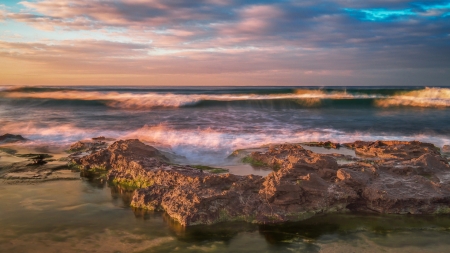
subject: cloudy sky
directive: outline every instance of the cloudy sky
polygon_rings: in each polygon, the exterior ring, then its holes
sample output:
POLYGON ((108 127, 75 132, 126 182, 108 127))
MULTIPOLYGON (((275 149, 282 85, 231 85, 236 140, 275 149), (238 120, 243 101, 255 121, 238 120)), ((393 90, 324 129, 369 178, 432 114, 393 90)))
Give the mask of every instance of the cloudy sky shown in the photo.
POLYGON ((284 85, 396 85, 450 86, 450 1, 362 0, 281 0, 277 1, 265 0, 91 0, 32 0, 28 1, 0 0, 0 85, 284 85))

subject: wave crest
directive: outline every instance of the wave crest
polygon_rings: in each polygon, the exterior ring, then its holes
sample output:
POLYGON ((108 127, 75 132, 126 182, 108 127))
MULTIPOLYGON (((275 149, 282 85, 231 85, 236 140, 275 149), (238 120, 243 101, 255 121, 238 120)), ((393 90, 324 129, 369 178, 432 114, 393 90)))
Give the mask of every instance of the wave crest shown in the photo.
POLYGON ((408 106, 409 107, 428 107, 441 108, 450 107, 450 88, 427 88, 426 89, 406 92, 395 95, 389 98, 376 100, 375 104, 380 107, 408 106))
POLYGON ((251 94, 180 94, 166 93, 162 94, 153 92, 140 94, 136 93, 103 92, 93 91, 77 91, 73 90, 55 91, 31 92, 20 92, 13 90, 9 92, 3 92, 2 96, 10 98, 31 99, 73 100, 102 101, 108 106, 115 108, 130 109, 148 109, 162 107, 178 107, 194 105, 202 101, 247 101, 280 100, 288 99, 289 100, 303 100, 302 105, 317 105, 321 99, 341 99, 364 98, 372 98, 375 96, 363 95, 354 95, 343 92, 326 92, 319 90, 298 90, 294 93, 282 94, 269 94, 265 95, 251 94))
POLYGON ((425 89, 409 91, 402 91, 388 95, 376 94, 376 90, 365 94, 362 90, 355 91, 310 89, 297 89, 290 93, 278 94, 183 94, 151 92, 143 93, 106 92, 82 90, 44 90, 38 91, 31 89, 12 89, 0 91, 1 97, 24 99, 70 100, 98 101, 112 108, 129 109, 143 109, 162 108, 166 107, 173 108, 195 105, 203 101, 217 101, 221 102, 240 101, 259 101, 282 100, 289 100, 297 102, 301 106, 309 107, 321 105, 324 100, 351 100, 355 103, 361 103, 356 100, 369 100, 372 107, 372 100, 374 106, 381 107, 393 107, 397 106, 420 107, 450 107, 450 88, 425 88, 425 89))

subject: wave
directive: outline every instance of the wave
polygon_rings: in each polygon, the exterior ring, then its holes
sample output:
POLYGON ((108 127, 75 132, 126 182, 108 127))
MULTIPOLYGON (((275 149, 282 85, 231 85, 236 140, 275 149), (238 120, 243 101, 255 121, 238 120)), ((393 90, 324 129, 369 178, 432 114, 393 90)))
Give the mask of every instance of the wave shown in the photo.
POLYGON ((99 102, 113 108, 130 109, 173 108, 191 106, 208 106, 226 103, 278 102, 283 101, 291 102, 301 107, 330 107, 350 105, 385 107, 426 107, 435 108, 450 107, 450 88, 428 88, 417 90, 370 90, 356 89, 352 90, 324 89, 294 89, 286 93, 264 94, 253 93, 229 94, 221 92, 220 94, 201 94, 191 93, 187 94, 150 92, 124 92, 110 91, 76 90, 67 88, 36 88, 22 87, 15 89, 10 89, 6 91, 0 91, 0 96, 12 99, 36 99, 56 101, 88 101, 99 102))
POLYGON ((20 134, 34 142, 19 145, 41 145, 62 146, 66 149, 72 142, 99 136, 104 136, 119 139, 125 139, 136 138, 157 148, 183 156, 191 163, 198 163, 212 165, 218 165, 226 163, 225 159, 233 150, 256 147, 277 143, 296 143, 318 141, 330 141, 342 143, 360 140, 368 141, 383 140, 403 140, 407 141, 416 140, 432 143, 441 147, 450 142, 449 136, 436 135, 431 133, 427 134, 401 135, 388 134, 369 132, 347 132, 334 129, 317 129, 295 130, 287 128, 271 132, 262 130, 251 132, 228 132, 224 130, 220 131, 209 128, 203 129, 176 129, 165 125, 145 126, 134 130, 124 131, 81 128, 71 124, 51 125, 38 125, 34 123, 11 123, 2 122, 0 132, 16 134, 20 134))
POLYGON ((427 88, 426 89, 420 90, 405 92, 400 93, 393 96, 385 99, 381 99, 376 101, 376 105, 380 107, 407 106, 410 107, 440 107, 444 108, 446 107, 450 107, 450 88, 427 88))
POLYGON ((376 95, 369 95, 359 94, 355 95, 340 91, 328 92, 320 90, 295 90, 294 93, 280 94, 269 94, 265 95, 251 94, 185 94, 163 93, 143 93, 145 94, 110 92, 86 91, 67 90, 31 92, 24 92, 22 87, 20 91, 16 90, 12 90, 2 93, 3 97, 18 99, 40 99, 63 100, 103 101, 106 105, 114 108, 131 109, 147 109, 165 107, 175 107, 192 106, 207 101, 225 102, 238 101, 255 101, 278 100, 298 100, 302 102, 301 104, 307 106, 312 106, 319 105, 321 99, 343 99, 366 98, 376 98, 376 95))

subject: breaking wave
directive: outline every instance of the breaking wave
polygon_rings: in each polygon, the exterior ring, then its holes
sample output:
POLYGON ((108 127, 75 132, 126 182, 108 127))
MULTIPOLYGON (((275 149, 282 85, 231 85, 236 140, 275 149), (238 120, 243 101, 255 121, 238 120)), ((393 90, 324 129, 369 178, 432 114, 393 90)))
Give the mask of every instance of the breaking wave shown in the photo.
POLYGON ((450 88, 427 88, 414 90, 360 89, 293 89, 280 93, 266 94, 267 90, 263 93, 258 89, 245 93, 227 92, 191 93, 186 94, 139 90, 138 92, 110 91, 65 89, 22 87, 21 88, 0 90, 0 97, 15 99, 33 99, 49 101, 88 101, 97 102, 113 108, 128 109, 174 108, 190 106, 203 106, 222 105, 226 103, 265 103, 288 102, 300 107, 331 107, 350 106, 401 107, 420 107, 441 108, 450 107, 450 88))
MULTIPOLYGON (((276 143, 296 143, 318 141, 330 141, 342 143, 360 140, 370 141, 381 140, 403 140, 407 141, 416 140, 433 143, 439 147, 450 142, 450 137, 431 134, 399 135, 365 132, 346 132, 333 129, 310 129, 304 130, 280 129, 272 134, 265 131, 256 131, 252 133, 218 131, 210 128, 200 129, 175 129, 166 125, 144 126, 138 129, 127 131, 92 129, 83 129, 70 124, 65 124, 54 126, 37 125, 33 123, 10 123, 0 127, 0 132, 6 132, 14 134, 21 134, 33 142, 30 144, 43 145, 65 146, 66 149, 70 143, 80 140, 100 136, 104 136, 119 139, 138 139, 157 148, 183 156, 191 163, 199 163, 213 165, 223 164, 227 156, 234 150, 246 148, 253 148, 276 143)), ((29 142, 22 144, 29 146, 29 142)))
POLYGON ((415 107, 450 107, 450 88, 424 88, 426 89, 404 92, 395 95, 390 98, 382 99, 376 101, 376 105, 380 107, 406 106, 415 107))

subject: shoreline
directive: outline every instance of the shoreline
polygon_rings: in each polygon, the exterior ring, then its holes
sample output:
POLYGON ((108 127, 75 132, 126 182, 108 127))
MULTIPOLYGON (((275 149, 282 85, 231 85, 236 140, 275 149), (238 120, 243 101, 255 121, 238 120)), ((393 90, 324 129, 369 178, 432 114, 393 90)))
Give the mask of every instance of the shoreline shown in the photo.
MULTIPOLYGON (((382 141, 339 144, 332 142, 270 145, 259 149, 235 151, 230 157, 255 168, 264 169, 269 172, 267 176, 229 174, 230 170, 200 165, 177 165, 158 150, 137 140, 115 141, 101 136, 88 142, 78 142, 71 146, 71 154, 67 153, 67 160, 60 156, 55 159, 49 157, 45 163, 39 166, 31 165, 24 157, 7 170, 2 168, 0 178, 10 183, 34 183, 55 180, 78 180, 82 177, 105 181, 128 190, 133 190, 132 207, 151 210, 164 211, 183 226, 235 221, 244 221, 261 224, 275 224, 303 220, 319 214, 357 212, 406 214, 429 214, 450 213, 450 169, 447 158, 440 153, 440 149, 431 144, 416 142, 382 141), (430 197, 420 197, 425 191, 430 197)), ((2 152, 2 158, 6 155, 11 158, 16 155, 2 152)))

